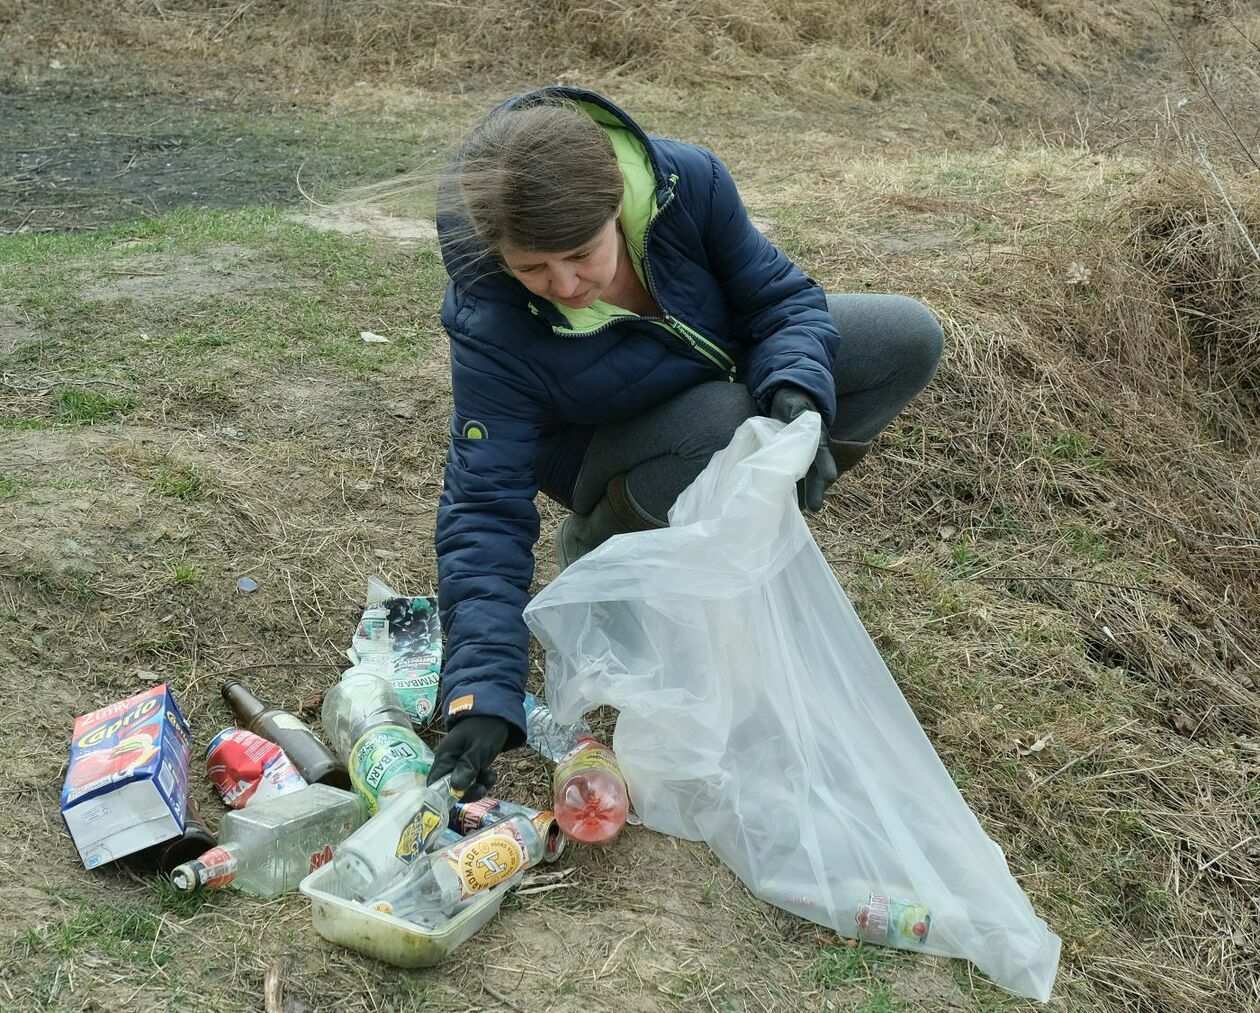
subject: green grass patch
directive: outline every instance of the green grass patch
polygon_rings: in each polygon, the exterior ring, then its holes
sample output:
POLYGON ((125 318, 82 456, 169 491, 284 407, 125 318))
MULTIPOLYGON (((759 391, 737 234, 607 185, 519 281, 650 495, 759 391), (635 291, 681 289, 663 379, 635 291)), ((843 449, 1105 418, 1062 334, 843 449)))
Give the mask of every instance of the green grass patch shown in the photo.
POLYGON ((2 475, 0 475, 0 501, 16 497, 26 484, 25 482, 2 475))
POLYGON ((176 563, 172 570, 172 577, 176 585, 187 586, 194 585, 200 581, 200 575, 196 569, 192 564, 184 563, 176 563))
POLYGON ((53 398, 57 421, 64 424, 87 425, 115 420, 134 410, 137 403, 136 398, 129 396, 114 397, 89 390, 62 388, 54 391, 53 398))
POLYGON ((809 980, 815 985, 826 988, 832 988, 868 980, 889 967, 894 961, 891 951, 859 942, 856 946, 841 945, 825 948, 810 967, 809 980))
POLYGON ((200 476, 190 465, 181 463, 160 469, 154 476, 151 482, 152 487, 162 495, 186 502, 201 500, 204 494, 203 482, 200 476))

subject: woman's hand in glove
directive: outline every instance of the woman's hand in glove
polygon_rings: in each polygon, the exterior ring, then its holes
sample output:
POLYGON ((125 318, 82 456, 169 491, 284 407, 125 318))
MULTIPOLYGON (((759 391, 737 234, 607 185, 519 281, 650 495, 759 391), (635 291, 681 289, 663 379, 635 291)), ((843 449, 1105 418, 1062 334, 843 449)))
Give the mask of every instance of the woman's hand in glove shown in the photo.
MULTIPOLYGON (((820 424, 820 441, 815 460, 798 486, 798 500, 802 508, 815 512, 822 508, 825 491, 838 477, 837 468, 831 453, 829 435, 825 427, 820 424)), ((779 388, 773 396, 771 406, 771 417, 789 424, 804 412, 819 410, 812 399, 804 390, 788 385, 779 388)))
POLYGON ((462 719, 450 729, 437 748, 428 781, 432 783, 446 774, 451 774, 451 789, 456 792, 463 792, 462 801, 474 801, 484 796, 497 780, 497 773, 491 769, 491 765, 503 749, 509 733, 509 723, 502 718, 491 715, 472 715, 462 719))

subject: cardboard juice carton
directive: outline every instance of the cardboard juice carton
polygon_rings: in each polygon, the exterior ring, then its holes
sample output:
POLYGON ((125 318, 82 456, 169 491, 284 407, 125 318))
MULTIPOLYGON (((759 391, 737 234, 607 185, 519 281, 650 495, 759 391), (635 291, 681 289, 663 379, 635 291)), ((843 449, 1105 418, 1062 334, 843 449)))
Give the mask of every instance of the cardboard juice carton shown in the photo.
POLYGON ((90 869, 183 834, 188 790, 189 730, 170 689, 164 684, 76 718, 70 750, 70 761, 60 800, 62 816, 86 868, 90 869))

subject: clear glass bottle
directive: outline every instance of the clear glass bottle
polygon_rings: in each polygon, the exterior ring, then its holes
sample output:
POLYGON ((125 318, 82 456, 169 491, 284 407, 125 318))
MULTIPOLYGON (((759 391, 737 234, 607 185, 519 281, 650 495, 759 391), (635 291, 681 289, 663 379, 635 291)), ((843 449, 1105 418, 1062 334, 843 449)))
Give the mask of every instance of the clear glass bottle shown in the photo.
POLYGON ((264 897, 273 897, 296 888, 305 876, 332 859, 334 850, 366 819, 366 806, 357 794, 321 784, 313 784, 299 791, 226 813, 219 826, 219 845, 174 869, 171 878, 176 888, 185 892, 229 886, 264 897))
POLYGON ((518 814, 486 827, 438 851, 430 853, 427 861, 414 864, 405 877, 369 901, 369 906, 405 920, 431 924, 454 912, 460 905, 479 892, 492 888, 520 871, 536 865, 546 854, 546 842, 526 815, 518 814))
POLYGON ((556 721, 548 706, 532 693, 525 693, 524 704, 526 719, 527 745, 546 758, 554 762, 558 761, 573 749, 581 739, 592 736, 592 730, 583 719, 572 725, 565 725, 556 721))
POLYGON ((458 796, 450 791, 450 775, 428 786, 411 788, 390 801, 337 848, 333 861, 339 883, 353 899, 361 901, 379 893, 391 883, 405 874, 412 864, 429 848, 448 825, 450 809, 458 796))
POLYGON ((324 728, 337 754, 347 758, 351 782, 374 812, 411 788, 424 787, 433 762, 433 751, 414 733, 409 716, 389 682, 365 670, 353 668, 343 674, 341 681, 326 691, 321 711, 324 728))

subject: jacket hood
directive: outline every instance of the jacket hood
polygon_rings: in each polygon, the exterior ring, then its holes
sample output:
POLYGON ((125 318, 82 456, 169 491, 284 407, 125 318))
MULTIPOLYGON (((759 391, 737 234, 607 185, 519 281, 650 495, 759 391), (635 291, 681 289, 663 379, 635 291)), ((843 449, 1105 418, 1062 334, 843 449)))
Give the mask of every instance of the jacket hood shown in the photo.
MULTIPOLYGON (((446 198, 456 184, 455 176, 463 151, 462 147, 455 155, 439 183, 438 213, 436 222, 444 265, 457 292, 515 303, 523 308, 528 307, 554 324, 565 325, 566 319, 549 301, 532 298, 527 289, 501 267, 495 255, 452 210, 456 202, 446 198)), ((659 204, 665 200, 669 180, 659 164, 658 156, 647 136, 631 116, 610 100, 589 89, 560 86, 553 86, 533 90, 510 98, 495 108, 490 115, 508 109, 524 107, 555 97, 567 99, 577 104, 600 124, 624 127, 646 152, 655 181, 655 197, 659 204)))

